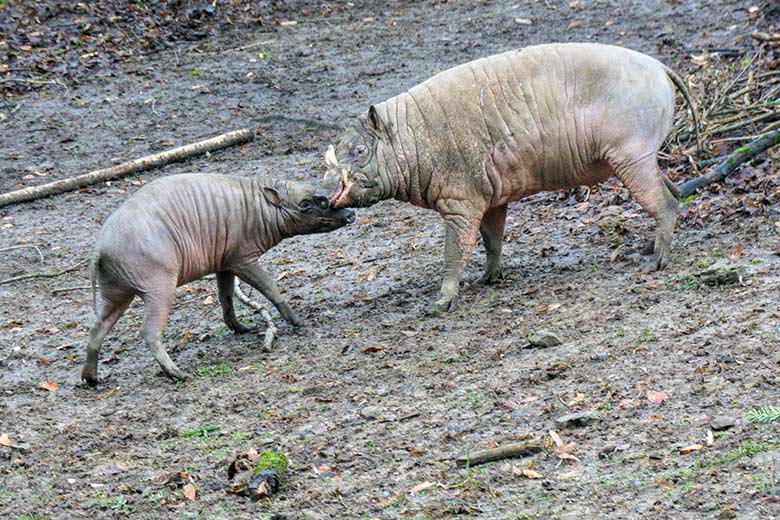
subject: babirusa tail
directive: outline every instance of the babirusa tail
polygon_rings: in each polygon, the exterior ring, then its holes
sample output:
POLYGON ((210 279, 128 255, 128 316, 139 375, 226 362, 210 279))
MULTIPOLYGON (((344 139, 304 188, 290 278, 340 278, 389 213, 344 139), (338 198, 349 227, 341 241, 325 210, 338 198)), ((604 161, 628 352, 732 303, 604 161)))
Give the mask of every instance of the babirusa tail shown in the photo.
POLYGON ((665 65, 663 65, 665 72, 683 96, 688 106, 691 111, 694 124, 694 131, 697 147, 697 151, 701 151, 701 145, 699 135, 699 127, 697 111, 691 97, 688 89, 681 77, 671 69, 665 65))
POLYGON ((100 259, 98 255, 96 254, 91 257, 90 263, 90 279, 92 292, 93 306, 93 310, 97 315, 96 298, 96 277, 100 259))

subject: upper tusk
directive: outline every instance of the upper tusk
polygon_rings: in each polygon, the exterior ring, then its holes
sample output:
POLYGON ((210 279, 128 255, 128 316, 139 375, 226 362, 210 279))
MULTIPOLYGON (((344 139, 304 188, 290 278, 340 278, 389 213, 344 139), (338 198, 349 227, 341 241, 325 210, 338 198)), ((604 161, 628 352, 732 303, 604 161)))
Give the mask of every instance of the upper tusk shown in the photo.
POLYGON ((348 186, 347 185, 349 182, 348 172, 346 168, 342 168, 342 182, 344 186, 348 186))
POLYGON ((338 161, 336 157, 335 149, 333 145, 329 145, 329 146, 325 155, 325 161, 327 166, 335 168, 338 167, 338 161))

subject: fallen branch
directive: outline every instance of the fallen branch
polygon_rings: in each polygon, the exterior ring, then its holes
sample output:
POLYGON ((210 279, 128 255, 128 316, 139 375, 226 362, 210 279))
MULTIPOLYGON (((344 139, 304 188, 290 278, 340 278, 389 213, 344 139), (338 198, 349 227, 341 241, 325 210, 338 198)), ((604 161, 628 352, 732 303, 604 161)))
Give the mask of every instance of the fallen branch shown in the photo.
POLYGON ((239 300, 254 310, 260 313, 266 323, 266 327, 264 343, 264 348, 266 351, 270 351, 273 345, 273 343, 278 334, 278 329, 275 324, 267 309, 263 306, 248 297, 240 288, 240 281, 238 277, 235 277, 234 284, 234 291, 239 300))
POLYGON ((680 187, 681 198, 686 198, 699 188, 713 183, 722 181, 732 173, 740 165, 750 160, 760 153, 780 143, 780 130, 774 130, 761 136, 757 139, 746 145, 739 148, 733 153, 725 157, 723 161, 717 167, 705 174, 690 180, 682 184, 680 187))
POLYGON ((248 127, 237 131, 230 132, 202 141, 144 157, 108 168, 94 171, 75 177, 64 179, 39 186, 26 188, 0 195, 0 207, 8 205, 37 199, 70 191, 111 179, 118 178, 183 160, 197 155, 248 142, 254 137, 254 131, 248 127))
POLYGON ((509 444, 495 448, 476 452, 461 456, 456 459, 456 464, 461 467, 466 466, 473 466, 505 459, 524 456, 540 452, 542 448, 541 442, 537 440, 530 440, 509 444))
POLYGON ((47 278, 53 278, 58 277, 65 274, 73 271, 77 269, 85 263, 88 259, 84 259, 76 264, 62 271, 57 272, 53 273, 33 273, 21 275, 3 280, 0 280, 0 285, 14 282, 28 279, 47 278))

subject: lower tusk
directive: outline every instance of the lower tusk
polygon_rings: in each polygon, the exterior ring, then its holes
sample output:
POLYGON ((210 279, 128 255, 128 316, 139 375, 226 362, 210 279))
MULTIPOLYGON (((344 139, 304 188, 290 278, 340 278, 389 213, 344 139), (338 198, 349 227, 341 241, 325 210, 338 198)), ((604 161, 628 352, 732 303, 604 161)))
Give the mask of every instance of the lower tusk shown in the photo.
POLYGON ((342 169, 342 182, 344 186, 347 186, 349 184, 349 180, 348 173, 347 169, 343 168, 342 169))
POLYGON ((329 175, 330 171, 331 170, 327 169, 324 175, 323 182, 325 182, 329 175))

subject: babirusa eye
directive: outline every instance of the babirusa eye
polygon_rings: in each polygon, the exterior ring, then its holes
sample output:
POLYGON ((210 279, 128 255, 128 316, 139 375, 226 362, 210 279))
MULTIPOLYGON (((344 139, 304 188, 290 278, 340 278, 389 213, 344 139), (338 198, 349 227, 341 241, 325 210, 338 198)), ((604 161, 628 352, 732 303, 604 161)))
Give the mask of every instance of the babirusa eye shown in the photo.
POLYGON ((315 205, 320 209, 326 209, 330 206, 330 202, 328 197, 321 196, 317 195, 315 195, 312 200, 313 204, 315 205))

